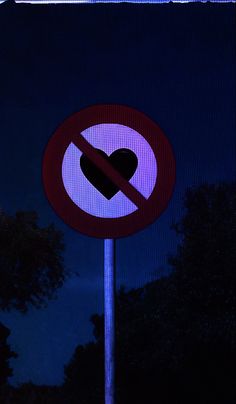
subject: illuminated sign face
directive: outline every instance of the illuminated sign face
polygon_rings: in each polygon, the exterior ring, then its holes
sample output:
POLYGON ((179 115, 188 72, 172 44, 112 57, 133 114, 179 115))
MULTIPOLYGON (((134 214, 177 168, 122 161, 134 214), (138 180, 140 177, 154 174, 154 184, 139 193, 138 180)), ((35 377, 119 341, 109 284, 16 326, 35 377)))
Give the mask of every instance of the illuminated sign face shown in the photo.
POLYGON ((91 236, 103 238, 116 238, 131 234, 141 229, 154 221, 166 207, 173 190, 175 178, 175 159, 169 142, 159 127, 151 120, 143 114, 131 108, 117 105, 101 105, 87 108, 73 115, 60 125, 50 140, 45 152, 43 163, 43 182, 48 199, 59 216, 70 226, 83 233, 91 236))
MULTIPOLYGON (((133 175, 129 181, 147 200, 154 188, 157 178, 157 162, 152 149, 149 144, 138 132, 131 128, 120 124, 98 124, 84 130, 81 134, 95 149, 101 150, 108 156, 117 156, 119 159, 119 150, 121 155, 123 149, 127 149, 127 160, 130 159, 131 166, 134 159, 129 151, 133 152, 137 160, 137 167, 133 175)), ((62 166, 62 175, 63 181, 67 194, 71 199, 79 208, 93 216, 105 218, 116 218, 129 215, 139 208, 120 190, 112 196, 109 200, 103 192, 103 182, 106 183, 106 175, 101 173, 101 189, 97 188, 93 184, 93 174, 90 179, 81 166, 83 152, 71 142, 64 155, 62 166)), ((122 170, 122 157, 118 169, 122 170)), ((96 165, 94 168, 94 177, 96 177, 96 165)), ((125 156, 123 164, 126 163, 125 156)), ((128 160, 127 165, 129 168, 129 162, 128 160)), ((110 188, 112 188, 112 180, 111 184, 110 188)), ((110 163, 112 165, 112 159, 110 163)))

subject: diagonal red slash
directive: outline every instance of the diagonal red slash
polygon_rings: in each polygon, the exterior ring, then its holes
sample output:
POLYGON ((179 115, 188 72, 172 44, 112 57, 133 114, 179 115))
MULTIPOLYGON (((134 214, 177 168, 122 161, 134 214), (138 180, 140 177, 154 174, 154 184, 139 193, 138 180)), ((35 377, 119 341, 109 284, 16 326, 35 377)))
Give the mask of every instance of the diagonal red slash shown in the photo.
POLYGON ((102 156, 98 153, 94 147, 80 134, 78 135, 74 135, 71 140, 72 140, 73 144, 77 147, 109 178, 139 209, 147 199, 135 188, 135 187, 122 177, 118 171, 102 156))

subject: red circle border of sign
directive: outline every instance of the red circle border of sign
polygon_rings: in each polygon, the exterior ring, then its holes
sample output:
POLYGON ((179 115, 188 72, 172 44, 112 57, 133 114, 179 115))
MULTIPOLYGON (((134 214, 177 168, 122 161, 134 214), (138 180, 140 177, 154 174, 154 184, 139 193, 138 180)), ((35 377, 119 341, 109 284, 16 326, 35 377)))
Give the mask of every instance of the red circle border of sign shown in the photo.
POLYGON ((64 121, 57 129, 49 141, 44 154, 42 170, 42 175, 45 191, 48 199, 53 208, 66 224, 78 231, 86 235, 98 238, 118 238, 130 235, 142 229, 157 219, 165 209, 172 195, 175 182, 175 160, 171 145, 159 126, 144 114, 127 106, 110 104, 112 105, 95 105, 82 110, 74 114, 64 121), (145 203, 145 205, 129 215, 117 218, 100 218, 89 214, 79 208, 68 196, 63 183, 61 170, 64 154, 74 135, 80 133, 87 128, 100 123, 116 123, 130 127, 134 129, 144 137, 151 147, 157 160, 158 172, 157 179, 152 193, 145 203))

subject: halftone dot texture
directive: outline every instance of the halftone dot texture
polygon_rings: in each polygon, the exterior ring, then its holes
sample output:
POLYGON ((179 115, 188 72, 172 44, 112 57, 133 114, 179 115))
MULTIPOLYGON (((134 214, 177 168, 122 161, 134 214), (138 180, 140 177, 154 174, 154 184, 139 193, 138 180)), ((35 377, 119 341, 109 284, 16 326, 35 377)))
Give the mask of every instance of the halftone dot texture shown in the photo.
MULTIPOLYGON (((153 152, 147 141, 136 131, 126 126, 117 124, 99 124, 91 127, 82 132, 83 137, 95 148, 102 150, 109 156, 118 149, 125 148, 133 151, 137 157, 138 161, 138 167, 129 182, 147 199, 153 191, 157 176, 157 163, 153 152)), ((66 150, 63 161, 62 172, 63 182, 68 195, 76 205, 86 212, 96 217, 115 218, 125 216, 135 211, 137 207, 124 193, 120 191, 109 201, 90 183, 81 170, 80 161, 82 153, 72 142, 66 150)))
POLYGON ((175 159, 171 145, 160 127, 153 121, 141 112, 129 107, 115 104, 102 104, 88 107, 72 115, 59 125, 50 140, 45 151, 42 170, 44 187, 49 201, 57 213, 67 224, 81 233, 100 238, 117 238, 126 236, 140 230, 158 218, 167 206, 173 191, 175 180, 175 159), (120 166, 115 168, 108 157, 120 150, 127 150, 134 154, 137 163, 131 176, 127 179, 120 166), (117 187, 111 198, 107 198, 100 188, 95 186, 95 178, 101 174, 100 179, 103 185, 110 180, 110 187, 117 187), (81 160, 85 157, 90 161, 85 164, 93 164, 92 173, 89 178, 81 167, 81 160))

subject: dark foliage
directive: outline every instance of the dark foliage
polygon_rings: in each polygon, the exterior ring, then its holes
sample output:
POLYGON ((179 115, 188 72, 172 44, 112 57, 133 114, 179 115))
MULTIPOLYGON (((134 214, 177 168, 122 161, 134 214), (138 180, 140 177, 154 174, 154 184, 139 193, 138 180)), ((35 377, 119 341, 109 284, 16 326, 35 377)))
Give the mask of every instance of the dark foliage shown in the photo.
MULTIPOLYGON (((67 273, 64 269, 62 254, 64 247, 62 240, 62 233, 56 230, 53 225, 44 228, 40 228, 37 223, 38 219, 35 212, 17 212, 14 218, 0 211, 0 310, 7 310, 16 309, 25 313, 30 305, 38 308, 46 306, 48 299, 55 297, 55 291, 62 285, 67 273)), ((12 370, 9 365, 9 359, 18 356, 11 351, 6 341, 10 331, 0 323, 0 384, 1 388, 0 397, 0 402, 5 402, 5 397, 9 399, 8 394, 11 390, 7 384, 7 380, 12 374, 12 370)))
POLYGON ((104 351, 102 343, 96 342, 98 343, 90 343, 85 346, 78 346, 72 359, 69 366, 66 369, 66 383, 64 386, 64 391, 67 398, 67 402, 71 404, 104 404, 104 384, 103 380, 104 358, 104 351))
MULTIPOLYGON (((168 258, 173 270, 170 276, 151 283, 142 288, 126 292, 122 289, 117 295, 117 349, 116 356, 117 404, 126 404, 131 403, 148 404, 233 404, 235 397, 234 383, 235 369, 235 317, 234 286, 236 262, 236 184, 210 185, 188 190, 184 203, 186 211, 181 222, 173 226, 182 238, 177 254, 168 258)), ((103 317, 97 315, 92 318, 96 343, 78 347, 71 361, 65 369, 65 390, 69 392, 68 403, 98 404, 103 402, 103 317)))
POLYGON ((61 387, 55 386, 46 386, 42 385, 38 386, 33 384, 32 382, 22 384, 19 388, 15 388, 11 386, 4 386, 4 388, 0 389, 0 402, 6 404, 64 404, 68 401, 64 401, 63 393, 61 387))
POLYGON ((62 240, 62 233, 55 229, 53 225, 43 228, 39 228, 37 214, 34 212, 17 212, 15 216, 9 216, 2 212, 0 214, 0 309, 7 310, 14 308, 22 312, 26 312, 29 305, 39 308, 45 306, 48 299, 54 298, 56 289, 62 286, 66 274, 63 265, 62 252, 64 248, 62 240))
MULTIPOLYGON (((234 288, 236 261, 236 184, 231 184, 205 185, 195 189, 189 189, 184 200, 185 213, 181 222, 173 226, 182 238, 176 254, 168 257, 173 272, 167 277, 156 280, 139 289, 127 291, 123 288, 117 293, 116 306, 117 329, 116 360, 116 404, 234 404, 236 396, 234 387, 235 371, 235 311, 234 288)), ((65 368, 65 384, 58 388, 26 384, 17 389, 9 388, 2 400, 3 404, 40 403, 75 404, 104 404, 104 348, 103 316, 93 315, 91 319, 94 327, 95 342, 82 346, 78 346, 70 362, 65 368)))
POLYGON ((12 374, 12 370, 9 366, 9 360, 14 357, 16 358, 17 354, 11 350, 8 344, 7 343, 7 339, 10 334, 10 330, 6 327, 0 322, 0 387, 6 384, 7 380, 12 374))

